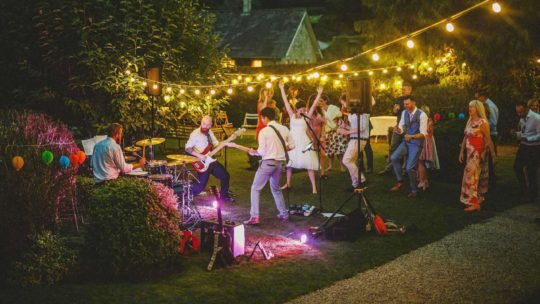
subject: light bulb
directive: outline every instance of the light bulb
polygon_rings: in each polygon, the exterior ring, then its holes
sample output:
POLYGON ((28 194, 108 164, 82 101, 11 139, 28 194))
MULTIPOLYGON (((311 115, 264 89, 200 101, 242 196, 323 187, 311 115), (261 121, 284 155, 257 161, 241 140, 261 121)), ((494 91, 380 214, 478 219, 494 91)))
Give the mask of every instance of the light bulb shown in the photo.
POLYGON ((130 79, 130 82, 134 82, 135 80, 134 76, 133 78, 132 76, 130 79))
POLYGON ((380 56, 376 53, 375 52, 372 56, 373 61, 378 61, 380 58, 380 56))
POLYGON ((254 90, 252 86, 248 86, 247 89, 250 93, 251 92, 254 90))
POLYGON ((211 95, 215 95, 216 93, 216 92, 213 88, 210 92, 211 95))
POLYGON ((167 103, 170 99, 170 96, 169 95, 165 95, 164 98, 164 99, 167 103))
POLYGON ((241 80, 242 78, 242 76, 240 75, 236 77, 238 78, 236 79, 241 80))
POLYGON ((494 2, 492 5, 492 10, 496 13, 500 13, 502 9, 501 5, 498 2, 494 2))
POLYGON ((387 69, 384 69, 383 72, 384 73, 386 74, 388 71, 387 69))
POLYGON ((180 89, 180 94, 184 94, 185 93, 185 89, 181 88, 183 89, 180 89))
POLYGON ((283 82, 287 83, 289 80, 289 78, 288 77, 284 77, 283 80, 283 82))
POLYGON ((151 87, 155 90, 159 89, 158 88, 158 85, 156 84, 155 84, 151 87))
POLYGON ((184 108, 185 106, 186 108, 186 104, 183 100, 180 104, 180 107, 184 108))
POLYGON ((277 78, 277 77, 273 75, 270 77, 271 81, 275 81, 277 78))
POLYGON ((380 89, 382 90, 386 89, 386 85, 383 83, 380 84, 380 89))
POLYGON ((270 89, 272 87, 272 83, 270 82, 266 82, 265 87, 266 85, 266 88, 270 89))
POLYGON ((346 64, 342 64, 340 68, 342 71, 347 71, 348 67, 346 64))
POLYGON ((130 73, 130 70, 126 70, 125 73, 126 75, 130 75, 131 71, 130 73))
POLYGON ((373 71, 369 71, 368 73, 370 76, 373 75, 373 71))
POLYGON ((314 78, 316 78, 316 79, 320 77, 320 74, 318 72, 314 72, 311 76, 314 78))
POLYGON ((147 86, 147 82, 145 81, 143 81, 142 84, 145 88, 147 86))
POLYGON ((428 67, 428 69, 427 70, 431 72, 432 70, 433 72, 433 68, 432 67, 428 67))
POLYGON ((232 83, 236 85, 237 83, 238 85, 238 80, 237 79, 233 79, 232 83))
POLYGON ((246 83, 247 83, 251 82, 252 78, 250 77, 246 77, 245 79, 246 83))
POLYGON ((403 70, 402 69, 401 67, 397 67, 397 69, 395 69, 399 72, 403 70))
POLYGON ((409 68, 409 69, 413 69, 416 67, 414 65, 410 65, 409 68))
POLYGON ((357 76, 360 74, 357 72, 356 72, 352 75, 357 76))
POLYGON ((201 91, 198 89, 197 89, 193 92, 197 95, 200 95, 201 91))
POLYGON ((343 74, 339 74, 338 78, 339 76, 339 78, 343 78, 343 74))
POLYGON ((413 75, 412 78, 413 79, 417 80, 416 79, 418 78, 417 75, 413 75))
POLYGON ((328 80, 328 76, 327 75, 323 75, 321 78, 321 81, 327 81, 328 80))
POLYGON ((233 89, 232 88, 228 88, 230 89, 227 89, 227 92, 229 95, 233 93, 233 89))
POLYGON ((167 87, 166 91, 169 92, 173 91, 172 90, 172 88, 171 87, 167 87))
POLYGON ((410 48, 414 48, 415 44, 413 40, 409 39, 406 43, 407 47, 410 48))
POLYGON ((449 21, 446 25, 446 30, 449 32, 453 32, 455 28, 454 29, 454 25, 450 22, 449 21))

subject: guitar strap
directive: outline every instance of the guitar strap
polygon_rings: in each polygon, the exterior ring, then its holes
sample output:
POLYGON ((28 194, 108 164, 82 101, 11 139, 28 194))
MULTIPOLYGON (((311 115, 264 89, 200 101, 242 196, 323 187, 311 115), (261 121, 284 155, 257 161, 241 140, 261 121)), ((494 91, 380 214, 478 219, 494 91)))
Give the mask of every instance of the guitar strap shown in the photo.
POLYGON ((270 127, 274 130, 278 137, 283 147, 285 153, 286 163, 287 165, 289 161, 289 157, 286 145, 284 140, 279 131, 273 126, 269 125, 269 127, 270 127))

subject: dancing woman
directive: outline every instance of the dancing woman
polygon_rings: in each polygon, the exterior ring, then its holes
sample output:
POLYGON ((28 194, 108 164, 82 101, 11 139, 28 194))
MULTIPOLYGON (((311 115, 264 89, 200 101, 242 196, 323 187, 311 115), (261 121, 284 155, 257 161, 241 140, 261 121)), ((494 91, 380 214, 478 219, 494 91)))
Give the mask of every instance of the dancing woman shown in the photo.
POLYGON ((418 188, 425 191, 429 186, 428 173, 427 169, 434 170, 440 169, 438 155, 434 135, 434 123, 430 116, 430 110, 428 106, 425 105, 420 108, 428 117, 428 121, 427 134, 424 141, 423 148, 419 158, 417 171, 418 175, 418 188))
MULTIPOLYGON (((461 202, 468 206, 464 211, 471 211, 480 210, 480 205, 484 200, 484 196, 488 189, 490 173, 488 167, 487 155, 488 151, 494 151, 493 141, 491 141, 489 125, 486 116, 484 106, 479 100, 474 100, 469 103, 469 119, 466 126, 459 156, 459 162, 463 164, 465 148, 467 155, 462 183, 461 194, 460 198, 461 202)), ((495 162, 495 154, 493 153, 493 159, 495 162)))
MULTIPOLYGON (((322 100, 329 98, 324 94, 319 98, 319 101, 316 106, 315 111, 311 117, 309 124, 317 137, 318 141, 321 143, 321 147, 318 146, 316 140, 310 137, 314 136, 308 131, 308 135, 312 141, 314 150, 319 152, 319 160, 321 164, 320 168, 321 170, 321 178, 325 179, 329 178, 325 173, 324 157, 326 157, 325 150, 325 126, 326 124, 325 113, 322 107, 322 100)), ((309 99, 308 107, 312 107, 316 101, 313 99, 316 98, 316 94, 312 94, 309 99)))
POLYGON ((259 98, 257 104, 258 124, 256 128, 256 139, 258 139, 259 132, 266 126, 263 124, 260 112, 271 103, 275 106, 275 102, 272 98, 274 94, 274 92, 272 88, 262 88, 259 93, 259 98))
POLYGON ((289 152, 289 162, 287 165, 287 183, 281 188, 284 189, 291 188, 292 176, 292 172, 293 168, 298 169, 306 169, 312 186, 312 193, 317 195, 317 190, 315 176, 315 172, 318 168, 319 164, 316 152, 311 149, 305 150, 309 146, 311 142, 308 136, 308 128, 307 124, 302 116, 302 114, 312 117, 323 90, 320 86, 317 91, 317 96, 315 100, 307 113, 306 112, 307 107, 305 102, 300 100, 296 103, 296 110, 291 106, 285 93, 283 81, 279 85, 286 110, 290 118, 290 133, 295 144, 295 148, 289 152))

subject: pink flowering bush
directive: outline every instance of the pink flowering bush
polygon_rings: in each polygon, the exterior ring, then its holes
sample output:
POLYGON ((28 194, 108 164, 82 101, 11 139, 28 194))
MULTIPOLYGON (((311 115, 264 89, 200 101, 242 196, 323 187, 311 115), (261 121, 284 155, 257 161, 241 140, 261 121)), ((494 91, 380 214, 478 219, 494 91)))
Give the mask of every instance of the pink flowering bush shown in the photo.
POLYGON ((85 239, 85 259, 90 269, 107 276, 135 276, 154 271, 160 268, 155 266, 161 265, 177 256, 180 241, 179 216, 176 206, 176 197, 171 189, 159 184, 136 178, 120 178, 94 189, 91 194, 88 205, 89 222, 85 239))
POLYGON ((61 168, 57 159, 63 154, 68 154, 74 152, 76 148, 73 137, 66 125, 62 124, 43 114, 29 112, 1 111, 0 116, 0 221, 0 250, 1 258, 0 267, 5 267, 11 263, 15 257, 19 257, 31 246, 30 235, 38 234, 44 231, 56 231, 59 223, 59 211, 67 204, 71 204, 76 178, 76 170, 72 167, 65 169, 61 168), (47 166, 41 159, 41 155, 44 150, 50 150, 54 156, 53 162, 47 166), (24 161, 23 167, 17 172, 12 164, 13 156, 21 156, 24 161))

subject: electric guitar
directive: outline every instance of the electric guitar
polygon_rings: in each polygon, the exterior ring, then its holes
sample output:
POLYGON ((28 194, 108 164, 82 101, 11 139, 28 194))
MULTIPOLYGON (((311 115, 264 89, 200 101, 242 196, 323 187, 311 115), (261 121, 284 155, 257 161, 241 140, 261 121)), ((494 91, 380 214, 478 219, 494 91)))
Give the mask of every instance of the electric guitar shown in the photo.
POLYGON ((200 160, 192 164, 193 168, 197 171, 201 173, 207 171, 209 167, 212 163, 217 160, 211 157, 221 150, 228 143, 234 140, 239 136, 246 132, 245 128, 238 129, 225 140, 219 143, 217 147, 210 151, 211 145, 210 143, 201 153, 207 157, 203 160, 200 160))
POLYGON ((217 208, 218 224, 217 229, 214 230, 214 241, 213 252, 207 268, 210 272, 213 268, 217 258, 221 265, 225 267, 232 265, 234 261, 234 257, 231 248, 231 243, 232 243, 230 235, 224 229, 221 211, 221 201, 220 196, 217 190, 216 186, 211 186, 211 193, 215 196, 217 203, 217 208))

